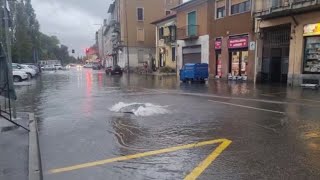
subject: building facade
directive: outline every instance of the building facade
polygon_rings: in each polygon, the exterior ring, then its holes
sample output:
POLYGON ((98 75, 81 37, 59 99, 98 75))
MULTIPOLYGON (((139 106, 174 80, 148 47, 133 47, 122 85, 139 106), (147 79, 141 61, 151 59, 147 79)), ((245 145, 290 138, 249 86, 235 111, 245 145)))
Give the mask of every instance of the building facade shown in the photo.
POLYGON ((255 26, 255 31, 257 35, 257 77, 263 82, 279 82, 286 83, 290 85, 313 84, 319 84, 320 78, 320 0, 256 0, 254 6, 254 14, 256 19, 255 26))
POLYGON ((125 67, 129 66, 131 68, 137 67, 141 65, 146 62, 152 65, 156 51, 155 42, 156 39, 155 34, 155 29, 151 22, 162 17, 171 12, 172 8, 180 4, 183 0, 115 0, 113 4, 110 5, 109 10, 111 9, 117 18, 115 21, 116 29, 115 33, 117 33, 114 44, 113 51, 116 57, 118 65, 125 67))
POLYGON ((156 59, 154 66, 153 64, 154 69, 160 69, 158 68, 168 67, 175 71, 176 71, 177 62, 176 59, 176 13, 171 13, 166 16, 151 23, 155 25, 156 31, 156 55, 155 59, 156 59))
POLYGON ((189 63, 209 63, 209 51, 210 47, 209 40, 210 28, 209 24, 210 14, 209 4, 214 2, 209 0, 191 0, 176 7, 172 9, 176 11, 177 25, 177 69, 181 69, 184 64, 189 63))
POLYGON ((253 27, 252 8, 252 0, 216 0, 210 4, 212 10, 209 15, 210 17, 210 48, 210 73, 211 77, 233 80, 246 80, 255 81, 255 36, 253 27))

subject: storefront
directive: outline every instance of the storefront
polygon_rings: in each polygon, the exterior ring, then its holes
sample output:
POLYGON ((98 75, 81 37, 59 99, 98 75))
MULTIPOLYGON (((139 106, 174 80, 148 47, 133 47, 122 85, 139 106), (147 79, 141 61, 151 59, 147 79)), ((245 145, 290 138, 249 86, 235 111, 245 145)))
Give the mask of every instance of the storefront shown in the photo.
POLYGON ((242 36, 230 36, 228 40, 229 60, 229 74, 228 78, 230 79, 237 80, 247 80, 247 75, 248 55, 249 57, 248 48, 249 40, 248 35, 244 35, 242 36))
POLYGON ((315 23, 317 24, 309 24, 304 26, 304 32, 303 37, 304 35, 304 45, 305 43, 304 50, 303 71, 304 74, 320 74, 320 23, 315 23))
POLYGON ((221 78, 222 76, 222 54, 221 50, 222 46, 222 39, 220 38, 216 38, 215 43, 215 56, 216 68, 216 72, 215 77, 217 78, 221 78))

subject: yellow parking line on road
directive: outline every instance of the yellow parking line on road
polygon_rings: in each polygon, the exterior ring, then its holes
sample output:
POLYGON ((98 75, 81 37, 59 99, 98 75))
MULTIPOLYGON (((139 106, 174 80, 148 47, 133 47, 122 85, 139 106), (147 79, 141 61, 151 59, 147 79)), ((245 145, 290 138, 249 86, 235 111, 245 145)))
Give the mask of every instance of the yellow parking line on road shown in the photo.
POLYGON ((188 175, 183 179, 186 180, 192 180, 196 179, 202 174, 204 170, 208 168, 213 161, 231 144, 231 142, 230 140, 226 140, 218 147, 205 159, 188 175))
POLYGON ((51 174, 61 173, 65 172, 77 170, 85 168, 93 167, 110 163, 140 158, 167 153, 174 152, 179 150, 183 150, 210 145, 221 143, 208 157, 204 160, 193 170, 191 172, 189 175, 187 175, 185 179, 189 180, 194 179, 201 175, 201 174, 219 155, 233 142, 227 139, 217 139, 215 140, 205 141, 196 143, 178 146, 157 150, 141 153, 130 155, 117 157, 109 159, 80 164, 61 168, 53 169, 48 172, 51 174))

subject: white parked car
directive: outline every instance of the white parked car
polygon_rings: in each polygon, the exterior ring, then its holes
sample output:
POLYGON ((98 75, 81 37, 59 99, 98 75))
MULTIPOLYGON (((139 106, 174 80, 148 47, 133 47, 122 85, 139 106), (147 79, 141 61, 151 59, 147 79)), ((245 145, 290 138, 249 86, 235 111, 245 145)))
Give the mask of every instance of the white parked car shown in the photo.
POLYGON ((33 64, 21 64, 27 66, 30 68, 35 70, 38 75, 39 71, 39 67, 33 64))
POLYGON ((28 78, 28 74, 26 74, 26 72, 16 69, 13 69, 13 81, 15 82, 19 82, 25 80, 29 79, 28 78))
POLYGON ((62 65, 58 64, 54 65, 55 69, 58 70, 62 70, 63 69, 62 65))
POLYGON ((37 72, 33 69, 28 67, 28 65, 23 65, 15 63, 12 63, 12 66, 13 70, 20 70, 26 72, 26 73, 28 76, 28 78, 32 78, 32 77, 36 76, 37 72))
POLYGON ((82 67, 87 68, 92 68, 93 66, 93 64, 89 63, 86 64, 82 67))

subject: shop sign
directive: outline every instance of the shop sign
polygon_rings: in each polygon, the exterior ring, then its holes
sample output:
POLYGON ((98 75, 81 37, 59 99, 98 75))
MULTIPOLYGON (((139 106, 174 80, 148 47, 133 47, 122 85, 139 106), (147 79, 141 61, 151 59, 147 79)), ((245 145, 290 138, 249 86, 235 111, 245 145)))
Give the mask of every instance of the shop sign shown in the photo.
POLYGON ((304 26, 304 34, 302 35, 306 36, 309 36, 320 35, 320 23, 315 23, 317 24, 309 24, 304 26))
POLYGON ((232 49, 239 48, 247 48, 248 46, 248 36, 243 36, 245 37, 234 38, 230 38, 228 41, 228 48, 232 49))
POLYGON ((220 40, 216 40, 215 43, 215 48, 216 50, 220 50, 222 46, 222 42, 221 39, 220 40))

